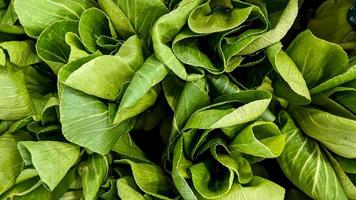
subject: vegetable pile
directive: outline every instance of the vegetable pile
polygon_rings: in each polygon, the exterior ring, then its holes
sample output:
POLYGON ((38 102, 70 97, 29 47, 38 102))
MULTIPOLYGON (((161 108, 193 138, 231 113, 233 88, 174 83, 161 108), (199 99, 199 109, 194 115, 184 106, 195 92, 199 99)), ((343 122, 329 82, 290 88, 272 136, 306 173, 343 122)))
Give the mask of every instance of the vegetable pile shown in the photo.
POLYGON ((88 200, 185 199, 189 200, 208 199, 255 200, 304 199, 339 200, 356 199, 356 3, 352 0, 333 0, 304 2, 296 0, 39 0, 0 0, 0 199, 88 200))

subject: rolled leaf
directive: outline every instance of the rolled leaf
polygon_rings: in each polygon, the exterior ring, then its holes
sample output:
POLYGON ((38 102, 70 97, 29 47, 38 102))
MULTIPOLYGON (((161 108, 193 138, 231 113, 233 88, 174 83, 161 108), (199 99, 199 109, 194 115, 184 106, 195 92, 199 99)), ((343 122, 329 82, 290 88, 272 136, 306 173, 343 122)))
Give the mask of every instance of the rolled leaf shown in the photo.
POLYGON ((285 145, 285 135, 281 133, 277 126, 274 123, 270 122, 256 121, 245 128, 241 131, 229 145, 229 149, 233 152, 240 152, 251 155, 261 157, 268 158, 272 158, 277 157, 281 154, 283 149, 285 145))

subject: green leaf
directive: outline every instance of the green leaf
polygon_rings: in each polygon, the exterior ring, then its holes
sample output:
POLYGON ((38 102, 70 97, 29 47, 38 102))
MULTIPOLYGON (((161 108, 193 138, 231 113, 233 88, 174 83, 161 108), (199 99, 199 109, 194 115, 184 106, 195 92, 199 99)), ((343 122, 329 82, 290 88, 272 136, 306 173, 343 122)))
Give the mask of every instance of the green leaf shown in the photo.
POLYGON ((252 177, 253 176, 251 167, 249 162, 238 153, 234 154, 234 152, 231 152, 228 148, 223 140, 219 138, 213 138, 215 139, 208 140, 200 149, 198 153, 198 155, 202 153, 207 148, 209 148, 211 153, 214 158, 214 159, 227 168, 233 171, 237 175, 239 183, 246 184, 250 182, 252 177))
POLYGON ((105 200, 111 200, 116 198, 117 196, 118 191, 117 188, 117 182, 112 176, 110 179, 109 177, 102 187, 105 191, 104 193, 100 194, 100 198, 104 199, 105 200))
POLYGON ((210 0, 205 3, 198 6, 193 10, 189 16, 188 21, 189 28, 194 32, 202 34, 207 33, 213 33, 230 30, 230 29, 235 28, 239 26, 246 21, 251 13, 253 8, 252 6, 243 8, 236 7, 232 4, 228 7, 225 8, 230 10, 226 11, 214 11, 215 8, 210 5, 220 1, 214 0, 210 0))
POLYGON ((87 160, 83 162, 78 166, 79 174, 81 177, 81 181, 83 185, 83 190, 84 198, 88 200, 93 200, 97 198, 99 189, 100 187, 104 182, 108 173, 109 167, 109 165, 107 159, 103 156, 94 153, 89 156, 88 160, 87 160))
POLYGON ((225 95, 229 95, 237 93, 240 91, 239 87, 233 82, 230 80, 228 76, 224 75, 220 75, 218 76, 207 76, 207 80, 208 80, 211 92, 212 93, 213 93, 217 96, 225 95))
POLYGON ((26 66, 41 62, 40 61, 40 60, 36 53, 34 46, 34 42, 30 40, 27 40, 23 41, 12 41, 0 43, 0 47, 7 51, 8 56, 9 54, 10 62, 11 62, 19 66, 26 66))
POLYGON ((6 55, 3 49, 0 48, 0 66, 5 66, 6 64, 6 55))
POLYGON ((308 28, 317 36, 324 39, 334 43, 337 43, 346 49, 354 49, 356 46, 356 41, 355 43, 356 36, 355 32, 352 26, 348 23, 346 15, 349 9, 353 6, 353 2, 349 0, 345 0, 337 1, 329 0, 322 3, 317 10, 314 17, 308 22, 308 28), (330 29, 330 27, 331 26, 334 28, 330 29))
POLYGON ((310 90, 311 95, 312 94, 316 94, 333 88, 337 86, 351 81, 356 79, 356 65, 352 66, 353 67, 348 68, 346 72, 339 75, 333 77, 324 82, 310 90))
POLYGON ((27 34, 32 37, 38 37, 45 28, 57 21, 62 20, 72 20, 70 21, 78 20, 83 11, 91 7, 96 7, 96 2, 92 0, 66 0, 62 1, 54 0, 49 0, 44 2, 40 0, 16 0, 14 6, 19 19, 27 34))
POLYGON ((104 12, 96 8, 91 8, 86 10, 85 10, 80 17, 78 31, 79 29, 79 34, 85 47, 91 52, 93 53, 97 51, 98 50, 97 41, 100 36, 109 36, 115 38, 117 37, 116 33, 113 29, 112 25, 109 18, 108 18, 104 12))
POLYGON ((175 56, 183 63, 187 65, 204 68, 205 69, 212 73, 218 73, 222 71, 221 69, 217 68, 211 60, 199 47, 199 39, 206 35, 206 34, 202 35, 197 33, 192 32, 188 27, 184 27, 182 31, 174 38, 172 46, 172 52, 173 50, 175 56))
POLYGON ((122 98, 117 112, 115 118, 115 123, 119 123, 124 120, 135 116, 141 113, 149 107, 152 106, 156 98, 152 98, 152 101, 150 98, 152 95, 157 96, 156 91, 152 88, 163 80, 168 73, 168 68, 164 66, 161 62, 157 60, 155 56, 150 56, 145 62, 140 69, 136 72, 129 85, 125 91, 122 98))
POLYGON ((29 94, 26 86, 24 74, 19 70, 13 67, 0 67, 0 120, 18 120, 24 118, 32 113, 34 108, 29 94))
POLYGON ((127 38, 131 36, 136 34, 136 33, 129 20, 125 15, 121 9, 117 6, 113 0, 98 0, 98 2, 101 8, 106 14, 110 19, 117 33, 124 38, 127 38))
POLYGON ((209 199, 214 198, 218 198, 228 193, 231 188, 233 183, 234 175, 233 171, 227 169, 220 166, 215 169, 210 164, 206 162, 202 162, 194 165, 189 168, 192 175, 193 184, 196 190, 205 198, 209 199), (211 171, 214 170, 214 172, 211 171))
POLYGON ((10 0, 4 0, 7 2, 6 3, 2 0, 3 2, 0 3, 2 8, 0 10, 0 32, 16 35, 21 35, 25 34, 23 27, 21 26, 17 23, 18 19, 17 15, 14 8, 14 0, 8 1, 10 0))
POLYGON ((301 73, 296 66, 293 61, 282 49, 281 43, 277 43, 267 48, 267 54, 270 61, 276 74, 272 82, 275 94, 279 96, 284 98, 294 104, 301 105, 305 104, 309 104, 311 100, 307 85, 301 73))
POLYGON ((29 123, 33 121, 32 117, 28 116, 29 117, 26 117, 20 120, 13 122, 8 128, 5 133, 7 134, 11 134, 16 132, 27 126, 29 123))
POLYGON ((195 7, 201 4, 204 0, 183 0, 176 9, 165 15, 159 18, 155 23, 152 29, 152 38, 154 50, 156 55, 158 59, 183 80, 190 80, 198 78, 202 76, 198 74, 188 74, 184 66, 178 59, 174 54, 168 43, 176 36, 184 25, 185 25, 189 15, 195 7), (174 26, 171 25, 174 24, 174 26))
POLYGON ((329 149, 339 155, 343 156, 347 158, 356 158, 356 132, 354 131, 356 128, 356 121, 349 119, 337 116, 323 111, 312 108, 298 107, 292 107, 287 111, 293 116, 297 123, 304 132, 311 137, 319 141, 329 149))
MULTIPOLYGON (((286 145, 281 155, 277 160, 284 174, 300 189, 314 199, 347 199, 343 189, 333 169, 323 151, 315 141, 303 135, 300 129, 296 125, 292 119, 287 113, 283 111, 279 114, 279 119, 282 132, 286 135, 286 145)), ((303 118, 307 118, 310 116, 305 116, 305 112, 303 118)))
POLYGON ((210 98, 208 94, 208 86, 207 81, 203 78, 195 81, 187 82, 184 87, 182 92, 180 95, 175 112, 173 126, 178 130, 182 130, 184 126, 185 123, 194 112, 208 105, 210 101, 210 98))
POLYGON ((337 159, 334 158, 332 154, 327 151, 326 152, 331 164, 335 171, 336 175, 337 175, 342 186, 346 194, 349 199, 356 199, 356 184, 351 181, 346 172, 344 172, 342 164, 349 164, 353 166, 355 169, 355 160, 346 159, 342 159, 343 161, 343 163, 339 163, 337 159))
POLYGON ((16 185, 9 190, 0 197, 0 199, 5 199, 28 200, 45 199, 52 200, 56 200, 63 196, 63 195, 69 188, 73 181, 76 177, 76 168, 70 170, 67 174, 53 191, 49 191, 42 183, 42 181, 38 178, 37 174, 32 172, 36 170, 27 169, 22 172, 17 180, 16 185))
POLYGON ((158 198, 163 199, 170 199, 174 198, 174 188, 170 181, 166 176, 163 170, 158 166, 154 164, 144 163, 138 163, 128 160, 120 160, 119 162, 123 164, 130 165, 134 179, 137 185, 140 189, 146 193, 158 198))
POLYGON ((278 22, 275 23, 270 30, 261 34, 244 48, 239 54, 242 55, 246 55, 250 54, 267 47, 281 40, 287 33, 292 26, 297 16, 298 12, 298 0, 290 0, 284 9, 281 13, 271 13, 278 16, 278 22))
POLYGON ((307 30, 299 34, 293 41, 289 46, 286 52, 292 59, 302 74, 307 85, 310 90, 316 87, 320 84, 330 79, 347 71, 349 67, 348 63, 349 63, 347 55, 340 46, 315 37, 309 30, 307 30))
POLYGON ((44 30, 39 37, 36 45, 36 49, 39 57, 50 66, 52 70, 56 73, 58 73, 61 67, 68 62, 71 50, 69 46, 66 44, 65 39, 67 33, 70 32, 77 34, 78 32, 78 22, 74 21, 65 21, 61 20, 54 23, 44 29, 44 30))
POLYGON ((118 55, 105 55, 99 56, 78 67, 66 67, 66 69, 70 74, 62 77, 61 81, 66 85, 73 88, 94 96, 115 101, 121 94, 126 84, 131 80, 135 73, 142 64, 143 60, 142 53, 140 47, 140 41, 136 36, 132 36, 123 44, 118 53, 118 55), (94 83, 89 85, 88 82, 94 83))
POLYGON ((183 198, 189 200, 196 200, 197 198, 194 192, 185 179, 190 177, 189 171, 189 167, 191 167, 192 163, 186 159, 186 158, 183 151, 183 141, 182 137, 180 137, 177 142, 174 148, 173 162, 172 177, 175 186, 183 198))
POLYGON ((86 51, 84 46, 79 36, 76 34, 72 32, 67 32, 65 35, 65 39, 66 43, 70 46, 70 53, 69 55, 68 62, 70 62, 89 55, 86 51))
POLYGON ((63 83, 68 86, 94 96, 110 100, 114 100, 117 99, 122 91, 122 88, 125 83, 131 80, 134 75, 135 71, 129 65, 124 63, 120 57, 116 56, 106 55, 102 55, 86 63, 79 68, 73 71, 63 83), (88 86, 88 82, 93 83, 88 86))
POLYGON ((256 120, 267 108, 271 100, 271 95, 269 92, 260 90, 262 91, 242 91, 236 94, 226 96, 216 101, 221 101, 221 102, 213 104, 199 110, 192 115, 187 122, 183 130, 195 128, 202 129, 212 129, 228 127, 239 125, 252 121, 256 120), (219 108, 222 107, 228 107, 229 108, 219 108))
MULTIPOLYGON (((194 112, 201 108, 208 105, 210 101, 210 98, 208 94, 208 88, 207 81, 203 78, 202 78, 195 81, 187 82, 181 91, 174 87, 170 88, 164 87, 167 100, 169 93, 173 94, 176 102, 174 102, 174 112, 175 112, 172 125, 172 129, 170 133, 169 139, 170 141, 167 147, 169 154, 167 155, 169 159, 174 150, 174 138, 182 131, 187 120, 194 112), (177 93, 179 90, 180 94, 177 93)), ((171 79, 167 79, 168 82, 171 79)))
POLYGON ((138 200, 145 200, 145 198, 140 192, 136 191, 139 190, 138 186, 137 186, 133 177, 129 176, 125 176, 117 180, 117 184, 118 194, 121 200, 131 200, 133 199, 138 200))
POLYGON ((133 120, 125 121, 116 125, 111 124, 108 111, 108 106, 96 97, 87 95, 79 91, 63 86, 64 87, 60 97, 60 122, 61 120, 63 134, 66 139, 71 142, 87 148, 102 155, 107 154, 113 147, 120 136, 133 128, 133 120))
POLYGON ((66 143, 50 141, 39 141, 37 142, 28 141, 24 142, 19 142, 18 147, 25 164, 26 165, 32 164, 37 171, 41 179, 51 191, 54 190, 59 183, 74 164, 77 160, 79 156, 80 150, 78 146, 66 143))
POLYGON ((273 158, 277 157, 281 154, 283 149, 285 145, 285 135, 281 133, 277 126, 272 122, 256 121, 248 126, 238 133, 234 140, 229 144, 229 148, 234 155, 234 152, 240 152, 251 155, 266 158, 273 158))
POLYGON ((150 35, 153 24, 164 14, 168 13, 168 10, 161 0, 142 0, 138 1, 124 0, 114 0, 114 1, 125 15, 130 22, 136 33, 142 37, 143 42, 145 47, 150 47, 151 43, 151 35, 150 35))
POLYGON ((340 86, 332 89, 312 96, 313 103, 314 105, 318 105, 320 107, 324 110, 336 115, 351 119, 356 120, 356 108, 354 103, 356 100, 356 88, 350 88, 346 87, 340 86))
POLYGON ((144 162, 151 163, 151 162, 147 157, 145 153, 137 146, 128 133, 124 133, 126 134, 122 134, 113 147, 112 151, 113 151, 119 154, 121 157, 136 161, 140 162, 144 162))
POLYGON ((11 135, 7 134, 0 136, 0 158, 1 156, 0 165, 0 194, 4 193, 7 189, 11 188, 15 183, 17 177, 20 173, 22 169, 22 161, 20 153, 17 148, 17 142, 16 138, 11 135))
POLYGON ((225 195, 221 197, 216 199, 217 200, 234 200, 236 199, 241 200, 245 199, 254 200, 262 200, 267 199, 282 200, 284 199, 285 189, 280 186, 266 179, 256 176, 254 176, 250 182, 249 184, 243 185, 236 183, 233 184, 229 192, 225 195))

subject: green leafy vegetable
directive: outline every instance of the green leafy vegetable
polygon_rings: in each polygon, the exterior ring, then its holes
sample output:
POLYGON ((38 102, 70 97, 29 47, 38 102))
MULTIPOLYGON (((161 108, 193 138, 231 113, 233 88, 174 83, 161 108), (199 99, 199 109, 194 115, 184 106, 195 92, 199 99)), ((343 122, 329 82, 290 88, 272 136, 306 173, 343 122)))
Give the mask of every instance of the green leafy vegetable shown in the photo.
POLYGON ((356 7, 351 0, 302 1, 296 0, 41 0, 0 0, 0 199, 69 200, 79 199, 128 200, 181 199, 194 200, 213 199, 249 200, 316 199, 356 199, 356 88, 355 13, 356 7))

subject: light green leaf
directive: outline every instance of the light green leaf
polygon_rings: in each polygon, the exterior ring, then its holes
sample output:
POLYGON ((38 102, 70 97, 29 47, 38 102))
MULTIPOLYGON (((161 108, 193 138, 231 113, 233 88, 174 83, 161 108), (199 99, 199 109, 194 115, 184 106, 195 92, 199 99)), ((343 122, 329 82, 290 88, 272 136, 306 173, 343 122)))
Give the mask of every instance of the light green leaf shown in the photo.
POLYGON ((16 0, 14 6, 19 19, 27 34, 32 37, 38 37, 45 28, 57 21, 62 20, 79 20, 81 13, 88 8, 96 6, 96 2, 92 0, 50 0, 46 1, 36 0, 16 0))
POLYGON ((50 66, 52 70, 56 73, 58 73, 61 67, 68 62, 70 54, 70 47, 66 44, 65 39, 67 32, 71 32, 77 34, 78 32, 78 22, 74 21, 57 21, 56 23, 52 24, 44 29, 44 30, 39 37, 36 45, 36 49, 39 57, 50 66))
POLYGON ((3 49, 0 48, 0 66, 5 66, 6 64, 6 55, 3 49))
MULTIPOLYGON (((118 123, 124 120, 137 115, 142 112, 154 103, 154 101, 142 101, 145 99, 149 99, 150 93, 156 93, 153 88, 156 85, 163 80, 168 73, 168 68, 164 66, 161 62, 157 60, 155 56, 150 56, 145 62, 142 66, 135 74, 125 92, 120 103, 118 110, 115 117, 115 123, 118 123), (140 103, 147 103, 142 105, 142 109, 139 108, 140 103)), ((152 99, 155 100, 156 98, 152 99)))
POLYGON ((30 116, 24 118, 14 122, 10 125, 5 133, 6 134, 11 134, 16 132, 21 129, 25 127, 31 122, 33 121, 32 117, 30 116))
POLYGON ((62 129, 64 137, 71 142, 87 148, 102 155, 107 154, 113 147, 120 136, 133 128, 133 120, 125 121, 116 125, 112 125, 109 118, 108 106, 96 97, 87 95, 79 91, 63 86, 64 87, 60 97, 60 120, 62 125, 62 129))
POLYGON ((151 35, 150 35, 153 24, 164 14, 168 13, 168 10, 161 0, 142 0, 138 1, 124 0, 114 0, 114 1, 125 15, 130 22, 136 33, 142 37, 143 42, 145 47, 150 47, 151 43, 151 35))
POLYGON ((91 8, 85 11, 84 11, 80 17, 78 31, 79 29, 79 34, 85 47, 91 52, 93 53, 97 51, 98 50, 97 41, 100 36, 109 36, 115 38, 117 37, 116 33, 113 29, 112 25, 109 18, 108 18, 104 12, 96 8, 91 8))
POLYGON ((67 76, 62 76, 62 82, 66 85, 91 95, 110 100, 116 100, 121 94, 125 88, 125 85, 131 80, 135 73, 141 65, 143 61, 142 54, 140 47, 140 40, 135 36, 131 36, 123 45, 116 56, 110 55, 103 55, 95 58, 82 65, 75 68, 66 67, 66 69, 70 74, 67 76), (136 48, 135 49, 131 48, 133 44, 136 48), (88 85, 88 82, 93 83, 88 85), (128 55, 124 55, 125 52, 128 55))
POLYGON ((17 142, 16 138, 11 135, 7 134, 0 136, 0 158, 1 156, 0 163, 0 194, 4 193, 7 189, 11 188, 14 185, 18 175, 19 175, 22 169, 22 161, 20 153, 17 148, 17 142))
POLYGON ((253 176, 251 167, 249 162, 238 153, 230 152, 230 150, 222 139, 218 138, 208 140, 202 147, 201 146, 198 152, 198 155, 202 154, 205 150, 205 149, 209 148, 211 153, 215 160, 219 162, 222 165, 231 170, 237 175, 238 181, 239 183, 246 184, 250 182, 252 177, 253 176))
POLYGON ((190 200, 196 200, 197 198, 192 189, 188 183, 185 179, 186 178, 190 178, 189 169, 192 165, 190 161, 186 159, 183 150, 183 141, 182 137, 180 137, 177 142, 174 148, 173 162, 172 177, 174 183, 181 196, 185 199, 190 200))
POLYGON ((175 56, 183 63, 187 65, 204 68, 205 69, 212 73, 218 73, 222 70, 219 71, 219 70, 210 59, 199 47, 199 38, 200 38, 206 35, 202 35, 197 33, 192 32, 188 27, 184 27, 182 31, 174 38, 172 45, 172 52, 173 50, 175 56))
POLYGON ((121 200, 145 200, 145 198, 140 192, 136 191, 139 190, 138 186, 137 186, 133 177, 129 176, 125 176, 117 180, 117 184, 118 194, 121 200))
POLYGON ((280 186, 266 179, 256 176, 254 176, 251 181, 250 183, 243 185, 236 183, 233 184, 230 191, 225 195, 221 197, 216 199, 217 200, 242 200, 246 199, 253 200, 260 200, 269 199, 278 200, 282 200, 284 199, 285 189, 280 186))
POLYGON ((51 191, 54 190, 59 183, 74 164, 77 160, 79 156, 80 150, 78 146, 66 143, 50 141, 39 141, 37 142, 27 141, 25 142, 20 142, 18 145, 20 152, 26 166, 27 165, 32 164, 37 171, 41 179, 51 191))
MULTIPOLYGON (((338 160, 334 158, 332 154, 327 151, 326 152, 328 157, 333 168, 334 168, 335 172, 338 177, 341 184, 346 194, 349 199, 356 199, 356 184, 351 181, 346 172, 345 173, 341 165, 341 164, 338 163, 338 160)), ((355 165, 355 160, 343 159, 344 163, 341 163, 344 164, 348 164, 353 165, 353 166, 356 170, 355 165)))
POLYGON ((0 199, 5 199, 28 200, 34 200, 41 199, 52 200, 56 200, 60 198, 69 188, 71 184, 76 177, 76 168, 70 170, 67 174, 53 191, 49 191, 42 183, 42 181, 38 178, 37 174, 33 174, 32 169, 27 169, 23 171, 16 182, 17 184, 1 196, 0 195, 0 199))
POLYGON ((73 88, 84 92, 87 94, 106 99, 111 100, 116 100, 119 96, 122 91, 123 87, 125 83, 131 80, 134 75, 135 71, 128 64, 124 63, 120 57, 116 56, 106 55, 102 55, 86 63, 79 68, 73 71, 63 83, 68 86, 73 88))
POLYGON ((340 86, 329 90, 312 96, 313 104, 317 105, 325 111, 329 112, 336 115, 351 119, 356 120, 356 109, 355 105, 356 97, 356 88, 351 88, 340 86))
POLYGON ((239 87, 229 79, 229 77, 225 75, 221 75, 217 76, 207 76, 207 80, 208 80, 211 92, 212 93, 213 93, 217 96, 225 95, 229 95, 237 93, 240 91, 239 87))
POLYGON ((81 177, 81 181, 83 185, 83 190, 84 198, 87 200, 94 200, 97 198, 99 189, 100 187, 104 182, 108 174, 109 166, 107 159, 103 156, 94 153, 89 156, 88 160, 87 160, 83 162, 78 166, 79 174, 81 177))
POLYGON ((297 123, 303 131, 309 136, 319 141, 329 149, 339 155, 343 156, 347 158, 356 158, 356 132, 353 130, 356 130, 356 121, 331 114, 324 111, 318 110, 313 108, 297 107, 292 107, 287 111, 293 116, 297 123))
POLYGON ((125 15, 121 9, 117 6, 113 0, 98 0, 98 2, 101 8, 106 14, 110 19, 117 33, 124 38, 127 38, 131 36, 136 34, 136 33, 129 20, 125 15))
POLYGON ((2 8, 0 8, 0 32, 9 34, 13 34, 13 36, 17 35, 21 35, 25 34, 25 32, 22 26, 17 23, 18 19, 17 15, 14 8, 14 0, 2 0, 2 2, 0 2, 2 8))
POLYGON ((221 102, 213 104, 199 110, 192 115, 187 122, 183 130, 194 128, 201 129, 211 129, 229 127, 239 125, 255 120, 264 113, 271 100, 271 95, 269 92, 260 90, 262 91, 242 91, 236 94, 226 96, 216 101, 221 101, 221 102))
POLYGON ((267 47, 281 40, 287 33, 292 26, 297 16, 298 12, 298 0, 289 0, 289 2, 281 13, 272 13, 279 16, 279 19, 277 23, 272 26, 272 29, 268 30, 268 31, 261 34, 251 43, 246 46, 239 54, 242 55, 246 55, 250 54, 267 47))
POLYGON ((337 86, 348 82, 356 79, 356 65, 352 66, 353 67, 348 68, 346 72, 339 75, 333 77, 324 82, 310 90, 311 95, 312 94, 316 94, 333 88, 337 86))
POLYGON ((168 74, 162 82, 162 87, 164 94, 166 100, 171 109, 175 112, 177 110, 177 106, 179 99, 180 96, 182 92, 186 82, 178 78, 177 76, 168 74))
POLYGON ((315 37, 309 30, 307 30, 299 34, 293 41, 289 46, 286 52, 292 59, 302 74, 306 82, 309 89, 312 89, 316 87, 320 84, 330 79, 347 71, 349 67, 349 61, 347 55, 340 46, 315 37))
POLYGON ((278 157, 281 153, 285 145, 285 135, 281 133, 277 126, 272 122, 256 121, 248 126, 238 133, 234 140, 229 144, 229 148, 233 154, 236 152, 240 152, 251 155, 259 157, 268 158, 273 158, 278 157))
POLYGON ((184 126, 185 123, 192 114, 199 109, 200 109, 208 105, 210 101, 210 98, 208 94, 208 85, 207 81, 203 78, 202 78, 195 81, 187 82, 184 87, 182 92, 180 95, 175 112, 173 126, 178 130, 182 130, 184 126))
POLYGON ((207 33, 213 33, 230 30, 230 29, 235 28, 239 26, 248 19, 249 16, 252 11, 253 7, 248 7, 242 8, 233 5, 238 3, 232 2, 230 4, 226 3, 228 5, 223 5, 222 1, 219 6, 219 0, 210 0, 205 3, 198 6, 193 10, 189 16, 188 21, 189 28, 194 32, 202 34, 207 33), (229 11, 224 11, 218 9, 222 9, 224 6, 229 11))
POLYGON ((201 4, 204 0, 183 0, 176 9, 165 15, 159 18, 155 23, 152 29, 152 38, 154 50, 156 55, 158 59, 175 73, 179 77, 184 80, 190 80, 199 78, 202 75, 196 74, 188 74, 184 66, 178 59, 174 54, 168 43, 176 36, 184 25, 185 25, 189 15, 195 7, 201 4), (171 25, 174 24, 174 26, 171 25))
POLYGON ((41 62, 40 61, 40 60, 36 53, 34 45, 34 42, 30 40, 27 40, 23 41, 12 41, 0 43, 0 47, 7 51, 5 52, 9 55, 10 61, 11 62, 19 66, 26 66, 41 62))
POLYGON ((70 62, 89 55, 85 50, 85 48, 79 36, 76 34, 72 32, 67 32, 65 35, 65 39, 66 43, 70 46, 70 53, 69 55, 68 62, 70 62))
MULTIPOLYGON (((303 135, 292 119, 285 111, 280 113, 279 119, 282 132, 286 135, 286 145, 281 155, 277 160, 283 172, 297 187, 314 199, 347 199, 347 198, 333 169, 323 151, 315 141, 303 135)), ((304 115, 304 119, 310 117, 304 115)))
POLYGON ((294 104, 301 105, 310 103, 311 99, 306 83, 301 73, 296 66, 293 61, 282 49, 281 43, 277 43, 267 48, 267 53, 269 60, 271 63, 275 72, 276 72, 276 76, 272 81, 274 92, 277 95, 284 98, 294 104))
POLYGON ((161 199, 170 199, 174 198, 174 188, 170 181, 166 176, 163 170, 158 166, 154 164, 144 163, 138 163, 128 160, 120 160, 119 163, 130 165, 133 175, 135 181, 138 187, 143 191, 148 194, 161 199))
POLYGON ((34 108, 29 94, 26 86, 24 74, 19 70, 13 67, 0 67, 0 120, 18 120, 24 118, 32 113, 34 108))
POLYGON ((102 187, 102 188, 106 191, 101 194, 100 193, 100 198, 104 200, 112 200, 116 198, 118 192, 117 187, 117 181, 113 178, 115 177, 111 177, 107 179, 107 180, 102 187))

